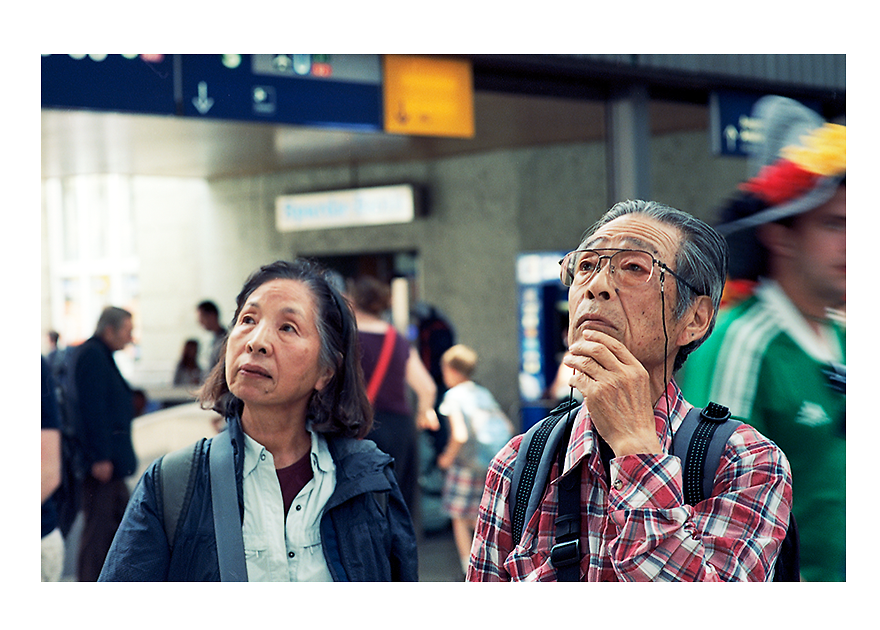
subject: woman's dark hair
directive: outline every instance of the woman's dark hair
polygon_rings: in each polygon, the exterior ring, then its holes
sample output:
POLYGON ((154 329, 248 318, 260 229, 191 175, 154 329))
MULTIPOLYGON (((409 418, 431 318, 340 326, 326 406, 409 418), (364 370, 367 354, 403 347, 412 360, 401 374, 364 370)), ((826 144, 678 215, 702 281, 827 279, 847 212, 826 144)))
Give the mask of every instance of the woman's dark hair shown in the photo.
MULTIPOLYGON (((236 299, 236 310, 230 327, 233 328, 246 301, 256 289, 267 282, 278 279, 296 280, 306 285, 311 291, 317 307, 315 317, 321 345, 319 360, 322 366, 333 370, 333 376, 322 390, 314 392, 309 402, 307 415, 314 431, 357 438, 364 438, 372 427, 372 408, 367 398, 358 350, 358 339, 355 319, 349 303, 328 280, 327 271, 314 262, 302 258, 291 261, 278 261, 261 267, 248 278, 236 299)), ((226 416, 242 414, 243 402, 229 391, 225 375, 225 353, 227 340, 224 341, 220 358, 209 374, 200 392, 200 401, 203 408, 210 408, 226 416)))

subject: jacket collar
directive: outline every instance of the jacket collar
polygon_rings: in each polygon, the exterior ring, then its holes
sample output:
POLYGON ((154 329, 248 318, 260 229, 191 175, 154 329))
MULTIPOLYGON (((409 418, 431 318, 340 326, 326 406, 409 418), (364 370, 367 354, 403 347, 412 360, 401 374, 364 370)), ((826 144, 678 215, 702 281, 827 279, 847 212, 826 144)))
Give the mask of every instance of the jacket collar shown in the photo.
POLYGON ((328 502, 327 509, 345 501, 354 496, 367 492, 382 492, 391 490, 390 482, 384 470, 392 465, 393 459, 388 455, 377 448, 374 442, 337 436, 326 436, 328 448, 336 467, 336 490, 328 502))

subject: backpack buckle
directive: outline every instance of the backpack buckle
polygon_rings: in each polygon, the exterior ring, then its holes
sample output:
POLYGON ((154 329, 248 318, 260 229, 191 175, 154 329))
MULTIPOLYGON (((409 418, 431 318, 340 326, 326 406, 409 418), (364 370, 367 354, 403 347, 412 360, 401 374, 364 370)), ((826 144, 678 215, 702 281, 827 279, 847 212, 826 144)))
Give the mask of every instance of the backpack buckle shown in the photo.
POLYGON ((569 541, 558 543, 551 548, 550 557, 551 564, 557 568, 567 567, 580 562, 580 550, 579 539, 569 541))
POLYGON ((722 423, 731 417, 730 410, 724 406, 714 402, 710 402, 703 409, 700 415, 704 418, 713 422, 722 423))

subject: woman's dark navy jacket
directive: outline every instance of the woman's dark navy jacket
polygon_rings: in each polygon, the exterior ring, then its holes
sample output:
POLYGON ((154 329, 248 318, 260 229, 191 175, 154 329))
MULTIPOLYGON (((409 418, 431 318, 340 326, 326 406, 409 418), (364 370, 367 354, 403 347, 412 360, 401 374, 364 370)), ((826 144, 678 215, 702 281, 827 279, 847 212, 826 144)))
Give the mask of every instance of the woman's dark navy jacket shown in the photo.
MULTIPOLYGON (((404 503, 392 469, 392 458, 378 449, 372 441, 327 436, 328 446, 336 466, 336 487, 325 508, 320 525, 324 554, 334 581, 417 581, 417 547, 411 518, 404 503)), ((197 454, 197 467, 191 501, 182 510, 173 550, 169 546, 164 527, 157 473, 158 459, 147 469, 134 492, 108 554, 99 581, 219 581, 220 577, 214 529, 208 457, 211 440, 205 440, 197 454)), ((240 512, 244 512, 242 488, 243 452, 243 433, 238 418, 229 418, 228 428, 233 443, 236 481, 240 512)))

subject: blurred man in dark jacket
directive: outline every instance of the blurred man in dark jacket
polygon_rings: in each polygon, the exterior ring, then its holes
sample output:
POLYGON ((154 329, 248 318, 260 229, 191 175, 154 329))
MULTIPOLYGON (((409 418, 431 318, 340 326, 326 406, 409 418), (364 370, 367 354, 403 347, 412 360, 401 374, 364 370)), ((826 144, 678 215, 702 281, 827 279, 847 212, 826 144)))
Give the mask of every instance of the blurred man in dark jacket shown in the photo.
POLYGON ((76 349, 74 361, 74 380, 76 392, 77 432, 83 451, 85 470, 82 492, 82 507, 84 518, 77 565, 77 580, 96 582, 130 496, 124 479, 136 470, 136 458, 131 438, 131 423, 134 416, 133 392, 118 369, 113 355, 132 341, 132 314, 118 307, 107 307, 101 314, 93 336, 76 349))

